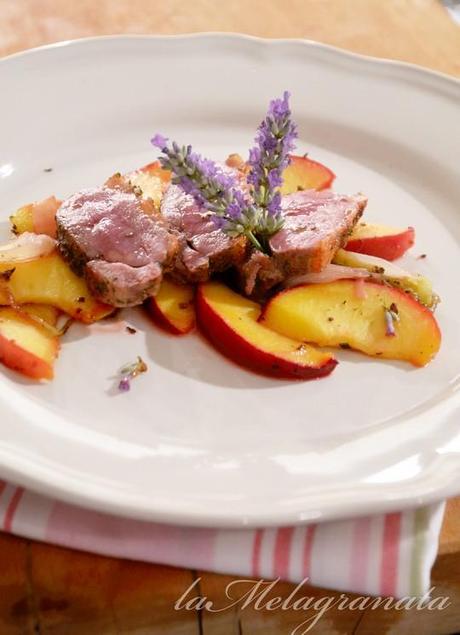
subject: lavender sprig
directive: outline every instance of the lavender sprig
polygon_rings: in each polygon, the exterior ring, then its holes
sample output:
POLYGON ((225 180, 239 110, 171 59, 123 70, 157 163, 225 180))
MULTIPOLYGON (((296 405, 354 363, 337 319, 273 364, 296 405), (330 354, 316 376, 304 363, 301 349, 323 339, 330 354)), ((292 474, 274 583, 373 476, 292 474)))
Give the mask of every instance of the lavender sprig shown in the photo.
POLYGON ((204 158, 192 151, 191 146, 180 146, 174 142, 168 146, 168 139, 158 134, 151 139, 152 144, 160 148, 163 154, 159 159, 163 168, 171 171, 173 175, 172 179, 173 183, 179 184, 185 192, 192 195, 198 203, 207 210, 218 227, 223 229, 230 236, 245 235, 258 249, 262 248, 254 233, 257 227, 258 211, 252 202, 247 198, 239 187, 235 178, 231 173, 226 173, 212 161, 204 158))
POLYGON ((275 99, 270 102, 268 113, 260 125, 255 139, 256 145, 249 151, 249 160, 250 172, 248 176, 248 181, 253 187, 253 196, 255 204, 262 210, 258 226, 258 233, 270 236, 281 228, 283 221, 281 214, 281 195, 278 188, 282 185, 283 181, 282 175, 284 170, 290 163, 290 153, 294 150, 297 133, 296 125, 292 122, 289 101, 290 94, 285 90, 282 99, 275 99))
POLYGON ((120 369, 119 374, 121 378, 119 381, 118 388, 121 392, 126 392, 130 390, 131 384, 131 380, 135 378, 142 373, 147 372, 148 368, 145 362, 138 356, 136 361, 133 363, 127 364, 120 369))
POLYGON ((269 252, 268 238, 282 228, 283 220, 281 213, 281 195, 278 188, 282 185, 282 173, 290 162, 289 154, 294 148, 294 140, 297 135, 296 126, 291 120, 291 112, 289 106, 289 93, 285 91, 283 98, 271 101, 267 115, 260 125, 256 138, 256 146, 250 150, 248 183, 251 187, 250 193, 244 193, 233 174, 226 173, 213 162, 192 151, 191 146, 180 146, 173 141, 169 146, 167 138, 158 133, 150 141, 163 152, 159 159, 163 168, 171 171, 173 183, 179 184, 185 192, 192 195, 198 203, 207 210, 215 223, 228 235, 234 237, 241 235, 246 236, 258 250, 269 252))

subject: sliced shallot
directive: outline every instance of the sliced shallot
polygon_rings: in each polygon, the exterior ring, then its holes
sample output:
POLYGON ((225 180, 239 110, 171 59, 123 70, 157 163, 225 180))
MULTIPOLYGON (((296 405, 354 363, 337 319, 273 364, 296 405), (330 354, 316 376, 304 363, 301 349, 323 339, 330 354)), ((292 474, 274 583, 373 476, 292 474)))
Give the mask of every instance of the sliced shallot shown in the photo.
POLYGON ((56 243, 50 236, 42 234, 38 235, 33 233, 25 232, 15 239, 5 244, 0 246, 0 262, 15 263, 31 260, 48 255, 55 249, 56 243))
POLYGON ((318 284, 331 282, 342 279, 358 279, 370 277, 370 272, 365 269, 329 264, 321 272, 309 273, 287 279, 283 285, 287 288, 304 284, 318 284))

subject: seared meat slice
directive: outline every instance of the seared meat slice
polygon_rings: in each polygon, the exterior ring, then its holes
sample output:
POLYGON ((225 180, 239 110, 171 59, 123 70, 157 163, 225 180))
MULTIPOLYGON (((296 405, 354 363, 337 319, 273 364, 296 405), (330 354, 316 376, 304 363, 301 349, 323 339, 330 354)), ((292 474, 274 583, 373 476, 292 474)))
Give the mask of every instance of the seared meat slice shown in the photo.
POLYGON ((269 241, 272 254, 270 257, 253 252, 243 266, 239 268, 240 279, 244 290, 248 295, 262 294, 278 283, 292 276, 321 270, 330 263, 336 251, 343 245, 354 226, 361 216, 367 203, 367 198, 360 194, 353 196, 340 195, 330 191, 319 192, 312 190, 293 193, 282 198, 283 226, 269 241))
POLYGON ((154 295, 158 292, 163 272, 161 266, 156 262, 150 262, 143 266, 135 267, 119 262, 114 263, 103 260, 92 260, 87 263, 85 273, 88 285, 94 295, 108 304, 118 307, 125 307, 138 305, 150 296, 154 295))
POLYGON ((360 194, 353 196, 339 195, 329 190, 320 192, 310 190, 291 194, 282 198, 283 227, 269 240, 273 256, 285 275, 294 275, 309 272, 318 272, 330 263, 335 253, 344 243, 362 214, 367 203, 367 198, 360 194))
POLYGON ((201 209, 192 196, 187 194, 178 185, 170 185, 162 199, 161 206, 162 217, 169 223, 170 228, 177 233, 180 245, 174 268, 171 275, 184 282, 199 282, 206 281, 212 273, 224 271, 229 268, 242 262, 246 253, 247 242, 244 237, 232 238, 216 227, 213 221, 201 209))
POLYGON ((150 208, 151 214, 146 213, 145 202, 127 189, 106 187, 87 189, 75 194, 63 202, 56 215, 59 250, 78 275, 84 275, 93 294, 102 301, 117 307, 131 306, 142 303, 148 296, 156 293, 161 281, 163 271, 168 269, 175 257, 178 247, 177 237, 170 233, 164 221, 150 208))
POLYGON ((247 296, 252 296, 256 299, 263 299, 264 294, 270 289, 274 287, 283 281, 284 277, 282 270, 277 264, 275 259, 259 250, 253 249, 244 263, 237 268, 237 272, 241 288, 247 296))

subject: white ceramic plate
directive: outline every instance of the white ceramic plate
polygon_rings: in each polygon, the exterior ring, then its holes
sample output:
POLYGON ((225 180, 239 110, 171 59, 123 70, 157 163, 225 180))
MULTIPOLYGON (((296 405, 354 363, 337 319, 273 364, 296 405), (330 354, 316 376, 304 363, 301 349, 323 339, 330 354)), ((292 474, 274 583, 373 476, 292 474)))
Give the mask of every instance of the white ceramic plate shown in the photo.
POLYGON ((232 151, 246 152, 269 100, 288 88, 301 135, 298 149, 329 165, 337 175, 335 189, 350 193, 361 190, 369 195, 367 218, 417 228, 417 243, 412 254, 427 253, 426 260, 407 259, 409 265, 430 276, 443 299, 437 314, 443 333, 443 347, 435 361, 424 369, 375 360, 349 352, 338 353, 341 363, 331 377, 315 382, 290 382, 265 379, 235 367, 195 335, 179 339, 159 333, 138 310, 126 315, 139 331, 136 335, 111 331, 94 333, 77 326, 67 335, 52 384, 37 385, 3 369, 0 378, 0 468, 2 476, 61 499, 124 515, 198 525, 282 524, 369 513, 417 504, 460 492, 459 346, 459 118, 460 84, 452 79, 407 65, 373 60, 304 41, 266 41, 241 36, 212 34, 178 38, 116 37, 66 43, 16 55, 0 62, 0 203, 3 222, 18 205, 54 193, 63 197, 81 188, 98 184, 114 171, 132 169, 155 158, 148 139, 158 130, 220 160, 232 151), (111 376, 140 353, 149 362, 150 372, 136 380, 130 394, 116 394, 111 376))

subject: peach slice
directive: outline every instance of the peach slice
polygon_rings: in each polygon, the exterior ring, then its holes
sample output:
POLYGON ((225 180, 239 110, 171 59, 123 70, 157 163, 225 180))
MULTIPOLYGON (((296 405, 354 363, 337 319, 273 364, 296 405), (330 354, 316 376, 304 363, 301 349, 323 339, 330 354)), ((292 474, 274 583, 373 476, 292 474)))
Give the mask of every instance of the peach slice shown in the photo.
POLYGON ((62 202, 53 195, 41 201, 34 203, 32 207, 32 213, 34 232, 38 234, 46 234, 53 238, 56 238, 57 229, 56 220, 56 214, 62 202))
POLYGON ((281 188, 281 194, 285 195, 302 190, 311 189, 322 190, 331 187, 336 175, 328 168, 322 164, 307 157, 291 155, 291 164, 283 171, 283 184, 281 188))
POLYGON ((0 360, 8 367, 34 379, 53 379, 53 364, 59 350, 59 339, 48 332, 28 316, 13 308, 1 307, 0 312, 0 360))
POLYGON ((99 302, 91 295, 84 279, 76 276, 57 251, 47 256, 33 260, 17 263, 1 263, 0 272, 12 271, 8 281, 8 290, 17 304, 35 303, 40 304, 49 304, 61 310, 77 320, 87 323, 92 323, 112 313, 114 308, 99 302))
POLYGON ((312 379, 328 375, 338 363, 329 353, 323 352, 303 343, 278 334, 257 322, 261 309, 259 305, 237 294, 219 282, 207 282, 198 287, 196 302, 197 322, 202 332, 220 352, 242 366, 264 375, 289 379, 312 379))
POLYGON ((356 349, 369 355, 391 359, 405 360, 416 366, 424 366, 435 356, 440 347, 441 333, 432 312, 402 291, 375 282, 346 280, 300 286, 282 292, 270 300, 264 309, 260 323, 286 336, 320 345, 356 349))
POLYGON ((33 318, 43 322, 53 327, 55 327, 58 321, 58 319, 61 313, 57 308, 51 305, 41 304, 24 304, 20 306, 20 311, 29 315, 33 318))
POLYGON ((194 286, 179 284, 170 280, 164 279, 156 296, 150 298, 147 302, 147 308, 151 317, 157 326, 170 333, 177 335, 183 335, 188 333, 195 327, 194 286))
POLYGON ((56 237, 56 226, 55 215, 61 203, 54 195, 46 199, 23 206, 10 216, 10 221, 13 233, 17 235, 27 232, 49 235, 52 239, 56 237))
POLYGON ((143 198, 151 198, 158 208, 164 192, 171 179, 171 172, 162 168, 159 162, 155 161, 127 175, 132 184, 141 189, 143 198))
POLYGON ((345 249, 356 253, 360 253, 378 257, 391 261, 401 257, 406 251, 414 245, 415 239, 415 231, 413 227, 401 228, 390 227, 390 226, 360 222, 355 227, 347 242, 345 249))
POLYGON ((1 272, 0 269, 0 305, 4 306, 14 304, 14 298, 9 288, 9 279, 12 274, 13 270, 12 269, 1 272))
POLYGON ((11 225, 12 232, 17 235, 27 232, 34 232, 33 215, 33 204, 29 204, 20 208, 13 213, 9 218, 11 225))
POLYGON ((151 175, 155 175, 159 177, 164 183, 169 183, 171 180, 171 171, 163 168, 158 160, 147 164, 140 168, 140 172, 148 173, 151 175))

